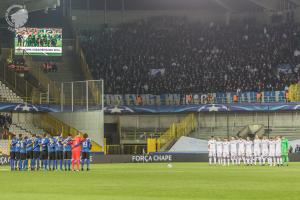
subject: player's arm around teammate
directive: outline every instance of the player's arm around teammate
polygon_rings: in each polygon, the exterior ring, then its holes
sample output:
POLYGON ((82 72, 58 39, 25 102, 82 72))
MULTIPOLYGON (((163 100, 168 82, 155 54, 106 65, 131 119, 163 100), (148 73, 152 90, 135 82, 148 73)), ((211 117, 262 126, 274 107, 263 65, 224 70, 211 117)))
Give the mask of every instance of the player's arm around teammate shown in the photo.
POLYGON ((88 138, 88 134, 85 133, 83 136, 82 146, 81 155, 81 169, 83 172, 84 168, 84 163, 86 163, 87 167, 87 171, 91 170, 90 169, 89 167, 90 163, 90 153, 92 146, 92 144, 90 138, 88 138))

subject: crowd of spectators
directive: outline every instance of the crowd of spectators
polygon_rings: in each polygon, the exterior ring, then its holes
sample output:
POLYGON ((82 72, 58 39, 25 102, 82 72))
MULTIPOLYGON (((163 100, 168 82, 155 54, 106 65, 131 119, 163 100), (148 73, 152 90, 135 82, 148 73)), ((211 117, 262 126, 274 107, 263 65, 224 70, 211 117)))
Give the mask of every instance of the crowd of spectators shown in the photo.
POLYGON ((0 114, 0 127, 9 127, 11 125, 12 121, 12 119, 10 115, 6 113, 7 114, 0 114))
POLYGON ((12 59, 8 59, 7 61, 9 70, 10 69, 13 70, 18 73, 23 73, 28 72, 32 69, 29 67, 28 67, 26 63, 24 58, 22 57, 16 57, 12 59))
POLYGON ((155 17, 136 22, 122 24, 116 27, 95 31, 87 30, 81 31, 80 38, 82 47, 91 71, 95 79, 105 79, 105 92, 109 94, 122 94, 131 93, 136 94, 147 93, 152 94, 173 93, 186 94, 193 93, 263 91, 284 90, 288 85, 299 80, 300 70, 298 70, 300 62, 300 27, 298 23, 288 22, 277 24, 264 25, 251 21, 233 22, 229 24, 190 22, 185 18, 173 17, 155 17), (284 66, 284 70, 278 70, 279 66, 284 66))
POLYGON ((11 115, 10 115, 6 113, 7 114, 0 114, 0 135, 1 135, 0 139, 3 138, 3 139, 7 139, 7 138, 9 134, 9 128, 12 123, 12 119, 11 115))
POLYGON ((42 70, 46 73, 53 72, 57 72, 58 70, 57 64, 52 62, 45 62, 44 64, 43 62, 42 70))

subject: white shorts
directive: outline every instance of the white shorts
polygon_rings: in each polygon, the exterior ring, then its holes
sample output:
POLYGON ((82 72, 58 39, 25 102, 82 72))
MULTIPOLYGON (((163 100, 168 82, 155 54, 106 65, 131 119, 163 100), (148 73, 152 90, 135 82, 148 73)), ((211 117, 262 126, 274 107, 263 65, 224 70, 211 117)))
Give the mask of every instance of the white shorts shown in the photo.
POLYGON ((271 151, 271 153, 270 151, 268 156, 271 157, 275 157, 275 151, 271 151))
POLYGON ((229 153, 230 152, 226 151, 224 152, 223 153, 223 157, 225 158, 229 158, 229 153))
POLYGON ((266 150, 262 150, 262 156, 264 157, 268 157, 269 153, 268 149, 264 149, 266 150))
POLYGON ((245 152, 243 151, 239 151, 238 154, 239 157, 244 157, 245 156, 245 152))
POLYGON ((261 156, 261 152, 260 149, 254 149, 254 156, 259 157, 257 156, 261 156))
POLYGON ((230 153, 231 157, 237 157, 237 152, 235 151, 233 151, 230 153))
POLYGON ((248 151, 250 150, 246 151, 246 157, 251 157, 253 155, 252 152, 253 151, 248 151))
POLYGON ((281 151, 277 151, 276 153, 275 151, 275 156, 277 157, 281 157, 281 151))
POLYGON ((220 158, 223 156, 222 152, 217 152, 217 157, 220 158))
POLYGON ((209 157, 216 157, 216 151, 209 151, 209 157))

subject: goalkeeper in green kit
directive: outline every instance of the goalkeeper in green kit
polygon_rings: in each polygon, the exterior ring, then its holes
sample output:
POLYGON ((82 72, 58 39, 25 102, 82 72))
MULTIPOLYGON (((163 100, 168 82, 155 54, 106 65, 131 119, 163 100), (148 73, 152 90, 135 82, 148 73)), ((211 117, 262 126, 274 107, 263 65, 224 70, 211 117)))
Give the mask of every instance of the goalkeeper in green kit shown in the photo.
POLYGON ((281 150, 282 160, 284 165, 286 164, 288 166, 289 159, 288 156, 289 148, 288 139, 284 138, 286 137, 281 137, 281 150))

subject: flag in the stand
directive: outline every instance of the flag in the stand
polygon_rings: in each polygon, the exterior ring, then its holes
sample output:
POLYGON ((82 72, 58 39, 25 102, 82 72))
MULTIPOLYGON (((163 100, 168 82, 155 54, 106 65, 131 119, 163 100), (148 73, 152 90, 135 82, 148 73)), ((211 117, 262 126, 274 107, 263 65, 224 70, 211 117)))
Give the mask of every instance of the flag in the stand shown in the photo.
POLYGON ((278 73, 281 73, 288 74, 292 73, 292 66, 288 64, 282 64, 278 66, 278 73))
POLYGON ((294 54, 295 57, 300 56, 300 50, 296 50, 295 49, 294 54))
POLYGON ((150 69, 150 75, 153 76, 158 76, 166 74, 165 73, 165 68, 160 68, 162 69, 150 69))

